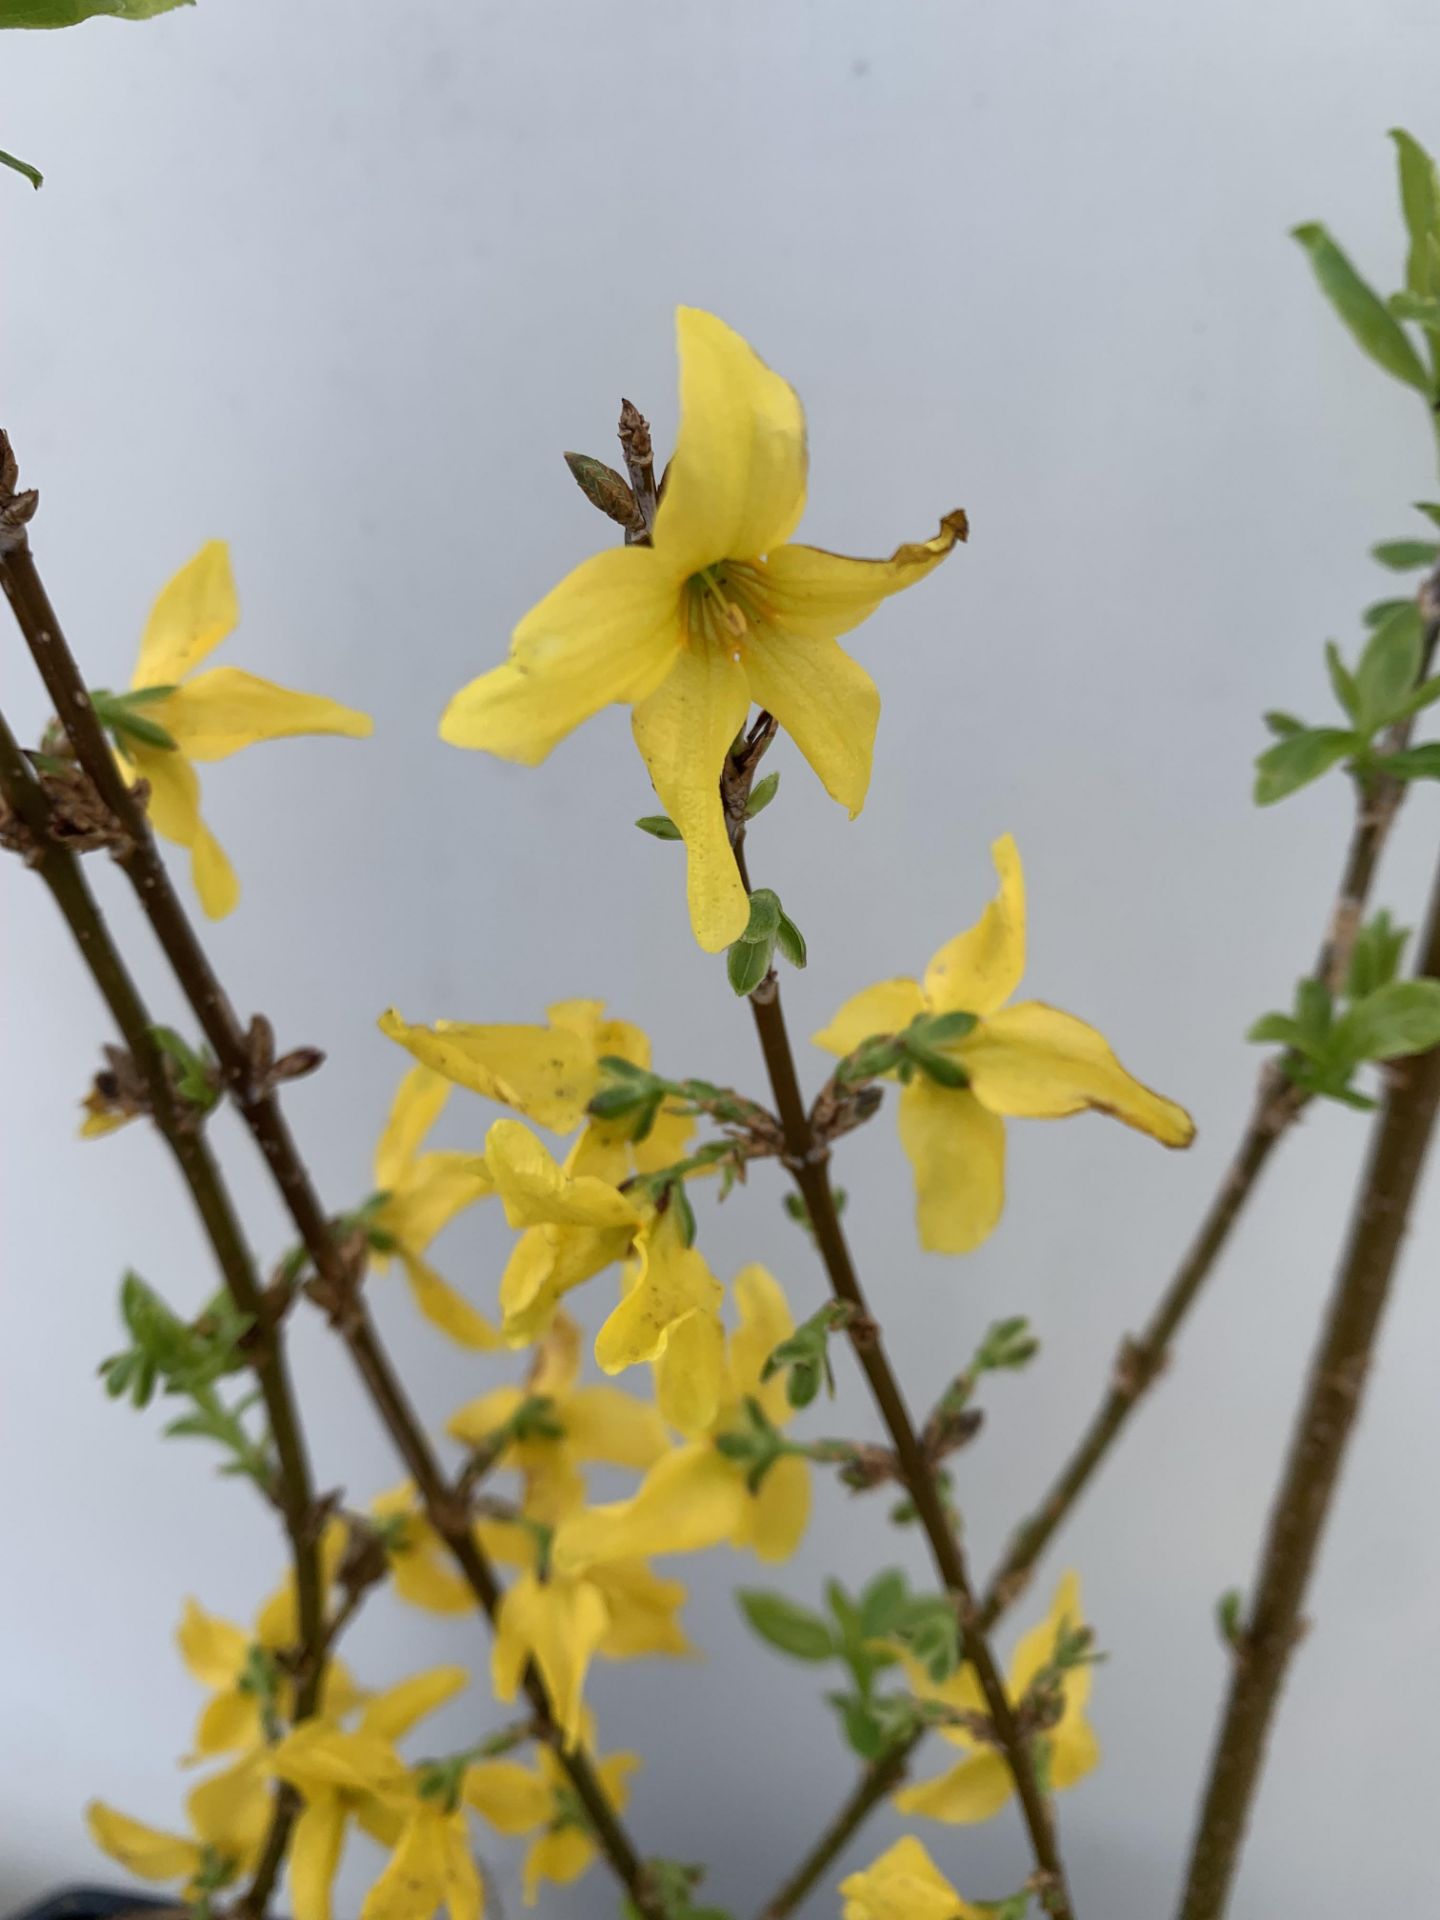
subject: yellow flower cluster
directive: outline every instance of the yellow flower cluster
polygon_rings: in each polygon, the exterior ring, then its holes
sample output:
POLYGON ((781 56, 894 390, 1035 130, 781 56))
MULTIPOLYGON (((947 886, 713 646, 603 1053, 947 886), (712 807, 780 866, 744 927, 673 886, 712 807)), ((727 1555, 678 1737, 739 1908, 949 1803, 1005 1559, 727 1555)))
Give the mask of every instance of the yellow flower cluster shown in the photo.
MULTIPOLYGON (((424 1318, 468 1352, 529 1352, 522 1383, 487 1387, 450 1416, 449 1436, 515 1492, 473 1519, 476 1541, 511 1574, 497 1613, 491 1679, 498 1700, 514 1701, 532 1664, 548 1689, 563 1749, 594 1742, 585 1686, 591 1661, 690 1653, 679 1619, 686 1589, 652 1571, 653 1558, 725 1544, 780 1562, 796 1550, 810 1515, 809 1460, 784 1434, 794 1409, 767 1363, 795 1326, 777 1279, 752 1263, 725 1289, 693 1241, 691 1107, 671 1101, 636 1122, 591 1113, 608 1058, 650 1070, 648 1037, 592 1000, 567 1000, 536 1024, 410 1023, 392 1009, 379 1026, 412 1056, 374 1153, 374 1195, 355 1218, 378 1269, 398 1266, 424 1318), (478 1302, 436 1269, 432 1245, 468 1207, 495 1202, 514 1238, 492 1301, 478 1302), (468 1150, 426 1144, 456 1086, 506 1109, 468 1150), (566 1300, 612 1268, 619 1280, 592 1347, 603 1381, 583 1381, 583 1340, 566 1300), (626 1498, 592 1505, 586 1475, 596 1465, 638 1476, 626 1498), (769 1436, 762 1471, 746 1451, 746 1430, 769 1436), (646 1393, 610 1384, 641 1368, 646 1393)), ((681 427, 650 540, 587 559, 518 625, 508 660, 455 696, 441 726, 444 739, 532 764, 607 702, 627 703, 650 779, 686 845, 690 917, 700 946, 717 951, 744 933, 750 908, 721 802, 722 767, 755 701, 789 732, 829 792, 854 815, 866 797, 879 701, 871 679, 837 644, 884 600, 930 573, 966 533, 963 514, 883 561, 857 561, 793 543, 808 478, 804 417, 794 391, 713 315, 680 311, 681 427)), ((475 1749, 446 1763, 407 1761, 398 1743, 465 1684, 459 1669, 437 1668, 367 1698, 337 1662, 313 1717, 293 1725, 296 1598, 287 1584, 247 1630, 188 1606, 178 1639, 188 1667, 208 1691, 193 1758, 225 1761, 188 1796, 189 1834, 160 1833, 97 1802, 89 1814, 97 1842, 140 1877, 182 1882, 196 1904, 255 1869, 278 1781, 301 1797, 289 1875, 294 1920, 326 1920, 346 1835, 357 1826, 389 1852, 360 1920, 422 1920, 442 1904, 458 1920, 477 1920, 484 1900, 466 1821, 476 1811, 500 1833, 532 1835, 524 1888, 575 1879, 596 1846, 567 1786, 562 1753, 542 1744, 534 1766, 475 1749)), ((1186 1113, 1129 1076, 1096 1030, 1044 1003, 1012 1001, 1025 965, 1026 903, 1019 853, 1008 835, 993 847, 1000 892, 976 924, 937 951, 921 980, 891 979, 852 996, 816 1038, 851 1080, 898 1077, 900 1134, 914 1169, 921 1244, 949 1254, 973 1250, 996 1228, 1004 1203, 1005 1120, 1103 1111, 1173 1147, 1194 1133, 1186 1113)), ((226 913, 237 897, 233 871, 200 818, 193 764, 284 733, 368 733, 363 715, 226 669, 193 672, 237 618, 226 550, 212 543, 161 593, 142 641, 131 720, 116 749, 147 782, 156 830, 187 847, 205 910, 226 913)), ((900 1810, 955 1823, 990 1818, 1014 1790, 968 1665, 940 1682, 899 1647, 912 1690, 962 1756, 946 1774, 897 1794, 900 1810)), ((1067 1575, 1048 1618, 1021 1641, 1008 1681, 1017 1710, 1047 1671, 1047 1784, 1069 1787, 1096 1765, 1084 1660, 1051 1668, 1064 1632, 1081 1624, 1078 1584, 1067 1575)), ((377 1498, 371 1511, 398 1598, 437 1613, 469 1611, 474 1601, 411 1487, 377 1498)), ((843 1884, 844 1920, 950 1920, 976 1914, 909 1837, 843 1884)), ((618 1807, 637 1759, 617 1753, 597 1773, 618 1807)), ((333 1521, 322 1543, 327 1591, 334 1585, 347 1529, 333 1521)))

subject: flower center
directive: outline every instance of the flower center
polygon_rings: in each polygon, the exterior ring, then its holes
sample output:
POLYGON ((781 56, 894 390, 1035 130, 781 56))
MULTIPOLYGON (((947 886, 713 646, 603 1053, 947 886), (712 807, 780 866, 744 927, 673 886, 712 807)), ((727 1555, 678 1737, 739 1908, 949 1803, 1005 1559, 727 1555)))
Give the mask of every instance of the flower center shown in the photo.
POLYGON ((692 639, 710 640, 725 646, 737 660, 741 657, 738 644, 755 627, 760 611, 757 592, 758 578, 755 568, 736 562, 718 562, 697 571, 686 583, 686 606, 687 628, 692 639))

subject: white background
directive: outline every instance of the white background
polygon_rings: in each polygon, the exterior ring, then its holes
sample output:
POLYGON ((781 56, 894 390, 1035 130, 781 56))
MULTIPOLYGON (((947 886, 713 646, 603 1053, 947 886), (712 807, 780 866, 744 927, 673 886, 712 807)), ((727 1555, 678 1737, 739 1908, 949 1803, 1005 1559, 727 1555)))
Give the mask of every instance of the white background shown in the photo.
MULTIPOLYGON (((686 931, 677 854, 629 828, 654 802, 617 711, 528 773, 440 746, 434 724, 449 693, 500 656, 514 619, 606 533, 559 464, 567 446, 607 456, 622 391, 672 430, 674 303, 719 310, 801 389, 813 433, 809 539, 879 553, 964 503, 973 542, 855 639, 885 698, 870 806, 852 826, 783 744, 781 801, 754 834, 754 865, 806 928, 813 964, 785 990, 800 1035, 870 979, 915 968, 989 896, 988 840, 1015 831, 1032 886, 1032 991, 1096 1020, 1138 1072, 1194 1109, 1201 1140, 1181 1157, 1101 1120, 1013 1128, 1010 1212, 979 1256, 951 1263, 915 1250, 906 1172, 887 1116, 840 1156, 857 1256, 917 1404, 928 1404, 996 1314, 1029 1312, 1046 1344, 1032 1373, 987 1390, 988 1426, 958 1475, 975 1560, 986 1565, 1095 1400, 1120 1332, 1141 1318, 1214 1185, 1246 1108, 1256 1062, 1240 1035, 1310 961, 1337 872, 1348 807, 1340 780, 1262 816, 1247 796, 1264 707, 1327 715, 1320 644, 1386 588, 1367 543, 1420 528, 1405 503, 1434 491, 1433 450, 1415 399, 1361 360, 1318 297, 1288 226, 1322 216, 1386 287, 1400 278, 1389 125, 1437 143, 1440 38, 1430 0, 1129 3, 476 5, 215 0, 146 28, 107 23, 0 44, 0 140, 47 169, 44 192, 3 179, 3 418, 43 499, 35 550, 92 678, 123 685, 152 593, 207 536, 232 541, 244 618, 226 658, 374 710, 374 742, 281 744, 206 772, 207 807, 246 887, 212 949, 239 1002, 331 1058, 289 1104, 331 1205, 358 1202, 401 1057, 374 1029, 377 1013, 528 1021, 555 997, 596 994, 649 1027, 666 1066, 761 1088, 748 1018, 686 931)), ((185 1302, 214 1283, 171 1166, 139 1127, 97 1146, 72 1137, 106 1021, 41 887, 4 865, 3 1586, 3 1902, 109 1867, 88 1849, 79 1808, 92 1792, 167 1822, 198 1696, 169 1644, 183 1593, 244 1618, 279 1572, 273 1524, 194 1447, 158 1445, 158 1421, 106 1403, 92 1369, 116 1341, 115 1282, 127 1262, 185 1302)), ((1081 1912, 1151 1920, 1171 1902, 1225 1667, 1211 1621, 1216 1595, 1247 1578, 1365 1134, 1361 1119, 1327 1109, 1284 1151, 1160 1388, 1045 1571, 1076 1563, 1109 1661, 1094 1690, 1105 1765, 1060 1807, 1081 1912)), ((1236 1920, 1425 1911, 1434 1896, 1437 1227, 1431 1186, 1344 1486, 1247 1854, 1236 1920)), ((644 1749, 633 1823, 648 1850, 714 1862, 713 1897, 752 1912, 852 1778, 813 1674, 750 1645, 726 1590, 756 1570, 720 1554, 698 1565, 689 1620, 708 1662, 599 1668, 593 1690, 606 1745, 644 1749)), ((328 1335, 310 1319, 297 1336, 320 1476, 362 1500, 400 1476, 328 1335)), ((701 1227, 718 1271, 764 1257, 808 1310, 821 1281, 769 1169, 701 1227)), ((810 1599, 829 1570, 855 1582, 912 1545, 829 1485, 785 1588, 810 1599)), ((486 1663, 483 1635, 381 1604, 355 1630, 351 1655, 372 1684, 445 1656, 486 1663)), ((507 1370, 446 1349, 386 1282, 376 1301, 402 1367, 438 1417, 507 1370)), ((924 1833, 965 1893, 996 1896, 1020 1882, 1026 1857, 1012 1809, 981 1830, 924 1833)), ((1384 869, 1383 898, 1414 920, 1437 838, 1434 790, 1416 797, 1384 869)), ((446 1268, 483 1300, 504 1253, 503 1225, 482 1209, 445 1244, 446 1268)), ((258 1247, 287 1243, 246 1141, 219 1127, 258 1247)), ((0 657, 10 717, 35 737, 46 708, 9 638, 0 657)), ((476 1144, 492 1110, 454 1101, 444 1138, 476 1144)), ((817 1428, 866 1422, 851 1370, 817 1428)), ((613 1912, 600 1874, 546 1913, 613 1912)), ((121 885, 95 863, 117 929, 145 949, 121 885)), ((491 1845, 506 1912, 520 1905, 514 1850, 491 1845)), ((484 1707, 451 1711, 430 1747, 467 1740, 484 1707)), ((355 1853, 340 1910, 353 1915, 373 1857, 355 1853)), ((887 1814, 846 1859, 868 1860, 899 1828, 887 1814)), ((147 952, 142 971, 159 1009, 178 1012, 147 952)))

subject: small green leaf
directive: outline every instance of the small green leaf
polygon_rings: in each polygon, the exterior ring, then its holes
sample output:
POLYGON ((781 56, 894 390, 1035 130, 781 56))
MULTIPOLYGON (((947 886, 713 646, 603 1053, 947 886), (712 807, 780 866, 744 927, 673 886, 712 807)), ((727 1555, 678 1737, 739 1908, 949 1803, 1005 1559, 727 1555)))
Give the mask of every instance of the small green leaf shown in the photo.
POLYGON ((1256 1044, 1278 1044, 1301 1051, 1308 1051, 1308 1037, 1302 1027, 1290 1016, 1277 1011, 1266 1014, 1254 1022, 1245 1035, 1246 1041, 1256 1044))
POLYGON ((1359 276, 1351 262, 1320 223, 1308 223, 1293 229, 1293 236, 1305 249, 1320 287, 1357 343, 1384 371, 1430 398, 1431 379, 1405 331, 1373 289, 1359 276))
POLYGON ((882 1638, 897 1624, 908 1598, 908 1589, 904 1574, 899 1569, 887 1569, 877 1575, 862 1592, 859 1609, 861 1631, 868 1638, 882 1638))
POLYGON ((1239 1589, 1231 1589, 1222 1594, 1216 1606, 1216 1623, 1222 1642, 1233 1648, 1238 1648, 1241 1642, 1243 1597, 1239 1589))
POLYGON ((773 949, 770 944, 743 940, 730 947, 727 954, 727 977, 732 990, 739 996, 749 996, 764 982, 771 969, 773 949))
POLYGON ((634 823, 637 828, 658 840, 669 841, 679 841, 683 837, 679 829, 666 814, 639 817, 634 823))
POLYGON ((1344 664, 1336 643, 1331 640, 1326 642, 1325 658, 1333 690, 1338 703, 1352 722, 1360 722, 1360 702, 1355 680, 1344 664))
POLYGON ((1407 599, 1391 598, 1373 602, 1363 611, 1362 620, 1367 629, 1373 629, 1402 607, 1410 603, 1407 599))
MULTIPOLYGON (((1440 299, 1432 296, 1419 296, 1409 293, 1398 293, 1391 296, 1387 304, 1391 312, 1397 319, 1418 324, 1430 332, 1440 334, 1440 299)), ((1433 245, 1428 251, 1433 256, 1437 253, 1433 245)))
POLYGON ((1440 237, 1440 180, 1433 159, 1417 140, 1403 128, 1390 129, 1390 136, 1396 147, 1402 208, 1410 241, 1405 283, 1413 295, 1440 294, 1440 283, 1434 279, 1429 254, 1429 241, 1440 237))
POLYGON ((1418 979, 1391 982, 1352 1006, 1337 1023, 1333 1032, 1331 1050, 1337 1059, 1349 1062, 1383 1061, 1424 1052, 1440 1043, 1440 980, 1418 979))
POLYGON ((1326 728, 1308 730, 1280 740, 1257 758, 1254 797, 1256 805, 1271 805, 1320 777, 1339 761, 1356 750, 1358 743, 1355 734, 1338 729, 1326 728))
POLYGON ((779 770, 770 773, 760 779, 753 787, 746 805, 746 819, 752 819, 762 812, 774 799, 780 782, 779 770))
POLYGON ((1435 742, 1380 757, 1376 763, 1384 771, 1400 779, 1429 778, 1440 779, 1440 742, 1435 742))
POLYGON ((1306 732, 1305 724, 1296 716, 1280 710, 1269 710, 1262 715, 1263 723, 1271 733, 1282 739, 1306 732))
POLYGON ((43 174, 33 166, 7 151, 0 149, 0 165, 21 175, 30 181, 33 187, 37 190, 43 185, 43 174))
POLYGON ((1432 566, 1440 557, 1440 544, 1423 540, 1404 537, 1377 543, 1371 548, 1372 557, 1383 566, 1395 571, 1410 571, 1432 566))
POLYGON ((1358 730, 1368 736, 1395 718, 1414 689, 1423 658, 1424 636, 1418 606, 1408 601, 1375 629, 1367 642, 1355 670, 1354 685, 1359 710, 1356 716, 1358 730))
POLYGON ((773 938, 778 932, 783 913, 779 896, 770 888, 757 888, 750 895, 748 925, 741 938, 746 941, 757 942, 773 938))
POLYGON ((1362 1000, 1393 981, 1397 977, 1409 930, 1393 927, 1388 910, 1379 910, 1360 930, 1353 946, 1345 984, 1346 997, 1353 1001, 1362 1000))
POLYGON ((830 1628, 823 1618, 776 1591, 738 1590, 736 1597, 750 1627, 762 1639, 789 1657, 811 1662, 828 1661, 836 1656, 836 1645, 830 1628))
POLYGON ((804 937, 794 922, 786 915, 782 913, 775 937, 778 950, 790 964, 798 969, 804 969, 807 964, 807 949, 804 937))
MULTIPOLYGON (((1434 502, 1418 501, 1413 503, 1417 511, 1432 521, 1435 525, 1440 526, 1440 503, 1434 502)), ((1440 302, 1437 302, 1437 309, 1440 309, 1440 302)))
POLYGON ((141 20, 151 18, 184 5, 194 4, 194 0, 6 0, 0 15, 0 28, 50 29, 74 26, 94 17, 108 16, 124 20, 141 20))

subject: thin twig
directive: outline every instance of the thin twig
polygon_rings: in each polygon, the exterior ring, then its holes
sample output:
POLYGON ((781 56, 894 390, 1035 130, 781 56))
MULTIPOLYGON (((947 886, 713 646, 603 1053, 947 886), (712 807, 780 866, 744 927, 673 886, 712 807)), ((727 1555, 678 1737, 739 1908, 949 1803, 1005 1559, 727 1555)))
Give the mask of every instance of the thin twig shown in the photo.
MULTIPOLYGON (((127 875, 182 989, 216 1056, 224 1082, 265 1160, 329 1300, 348 1307, 331 1313, 398 1451, 407 1463, 431 1521, 450 1549, 486 1616, 493 1620, 502 1589, 455 1498, 420 1424, 393 1375, 359 1295, 356 1265, 336 1236, 272 1089, 256 1077, 249 1043, 159 855, 148 821, 115 764, 79 669, 41 581, 21 525, 0 547, 0 581, 78 761, 123 831, 125 844, 115 856, 127 875)), ((659 1917, 649 1877, 585 1751, 564 1749, 542 1678, 532 1667, 525 1675, 526 1690, 591 1824, 598 1845, 641 1915, 659 1917)))
MULTIPOLYGON (((191 1193, 229 1293, 253 1324, 246 1355, 263 1397, 279 1470, 273 1494, 288 1536, 296 1586, 299 1644, 294 1653, 296 1722, 315 1711, 324 1679, 326 1647, 318 1553, 318 1513, 304 1437, 289 1376, 282 1325, 270 1310, 224 1178, 202 1132, 177 1099, 148 1012, 111 937, 76 857, 51 839, 50 805, 4 718, 0 714, 0 796, 27 831, 27 859, 51 892, 144 1080, 149 1110, 191 1193)), ((260 1865, 241 1904, 253 1916, 265 1911, 299 1805, 293 1793, 280 1789, 260 1865)))
MULTIPOLYGON (((1343 1256, 1268 1527, 1255 1596, 1237 1643, 1229 1700, 1213 1758, 1180 1909, 1181 1920, 1220 1920, 1228 1904, 1269 1734, 1292 1653, 1305 1628, 1301 1611, 1360 1406, 1420 1175, 1440 1110, 1440 1051, 1392 1062, 1343 1256)), ((1437 870, 1418 970, 1422 977, 1440 978, 1440 875, 1437 870)))
POLYGON ((881 1806, 904 1780, 907 1770, 908 1749, 883 1756, 864 1768, 858 1786, 838 1816, 826 1828, 819 1840, 773 1897, 759 1920, 786 1920, 838 1857, 845 1846, 872 1811, 881 1806))
MULTIPOLYGON (((1059 1920, 1074 1920, 1050 1806, 1039 1784, 1030 1747, 1019 1725, 1000 1670, 978 1619, 978 1606, 960 1543, 885 1350, 880 1330, 870 1311, 840 1223, 828 1170, 830 1146, 814 1132, 800 1087, 781 1003, 778 978, 773 968, 749 1000, 784 1136, 783 1162, 802 1197, 834 1297, 852 1308, 844 1327, 891 1439, 903 1483, 912 1500, 942 1582, 954 1602, 963 1635, 964 1656, 974 1670, 994 1731, 995 1741, 1012 1775, 1037 1868, 1037 1892, 1046 1911, 1059 1920)), ((736 857, 747 892, 750 884, 743 854, 744 814, 728 806, 736 857)), ((853 1817, 857 1826, 873 1799, 853 1817)), ((749 757, 752 776, 759 755, 749 757)))

